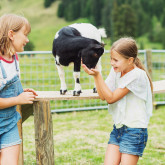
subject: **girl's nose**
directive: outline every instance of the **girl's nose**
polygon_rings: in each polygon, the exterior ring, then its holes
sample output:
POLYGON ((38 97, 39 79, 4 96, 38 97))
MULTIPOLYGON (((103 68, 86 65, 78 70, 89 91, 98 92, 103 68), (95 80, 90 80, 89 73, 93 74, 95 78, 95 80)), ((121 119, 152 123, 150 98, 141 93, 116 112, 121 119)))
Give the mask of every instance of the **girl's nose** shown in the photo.
POLYGON ((26 40, 27 44, 29 41, 28 37, 26 40))

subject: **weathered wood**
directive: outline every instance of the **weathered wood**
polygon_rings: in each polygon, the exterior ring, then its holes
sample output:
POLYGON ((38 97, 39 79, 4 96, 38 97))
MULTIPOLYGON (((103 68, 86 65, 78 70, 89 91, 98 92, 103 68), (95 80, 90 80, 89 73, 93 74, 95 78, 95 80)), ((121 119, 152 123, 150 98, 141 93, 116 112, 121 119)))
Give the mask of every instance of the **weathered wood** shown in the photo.
POLYGON ((147 51, 146 49, 146 57, 147 65, 147 69, 151 77, 152 80, 152 52, 149 48, 147 51))
POLYGON ((28 104, 26 105, 22 105, 22 109, 21 107, 22 111, 22 124, 29 116, 33 115, 33 105, 32 104, 28 104))
POLYGON ((154 94, 159 93, 165 93, 165 80, 160 80, 162 81, 157 81, 153 82, 153 88, 154 86, 153 92, 154 94))
POLYGON ((69 91, 64 95, 60 95, 60 92, 58 91, 36 91, 38 95, 35 99, 35 101, 48 100, 75 100, 90 99, 99 99, 99 97, 97 93, 93 93, 93 90, 91 89, 87 89, 89 90, 83 90, 81 94, 79 95, 81 96, 73 96, 73 91, 69 91))
POLYGON ((35 131, 35 135, 36 153, 37 165, 54 165, 54 154, 53 135, 53 129, 52 118, 51 114, 49 101, 36 101, 38 102, 34 102, 33 106, 34 112, 34 119, 35 131))
MULTIPOLYGON (((69 91, 64 95, 60 95, 60 92, 58 91, 37 91, 38 96, 35 99, 35 101, 50 100, 74 100, 91 99, 99 99, 99 97, 97 93, 93 93, 92 89, 87 89, 89 90, 83 90, 81 94, 79 95, 81 96, 74 96, 72 95, 73 91, 69 91)), ((157 81, 153 82, 153 89, 154 87, 153 92, 156 93, 164 93, 165 91, 165 80, 160 80, 162 81, 157 81)))
MULTIPOLYGON (((19 160, 18 164, 20 165, 24 165, 24 161, 23 150, 23 139, 22 126, 22 119, 20 119, 17 124, 20 138, 22 139, 22 143, 20 145, 20 149, 19 160)), ((17 112, 19 112, 22 117, 21 107, 19 104, 17 107, 17 112)))

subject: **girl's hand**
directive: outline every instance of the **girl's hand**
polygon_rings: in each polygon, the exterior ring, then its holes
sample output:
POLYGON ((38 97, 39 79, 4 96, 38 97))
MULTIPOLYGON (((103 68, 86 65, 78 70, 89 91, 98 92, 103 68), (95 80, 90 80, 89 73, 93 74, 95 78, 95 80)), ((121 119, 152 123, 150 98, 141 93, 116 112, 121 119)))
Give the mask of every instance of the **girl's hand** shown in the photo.
POLYGON ((96 69, 90 69, 84 64, 82 64, 82 66, 85 72, 90 75, 95 76, 97 76, 99 73, 100 72, 96 69))
POLYGON ((19 105, 26 104, 32 104, 36 96, 33 92, 29 92, 28 91, 24 92, 17 96, 18 103, 19 105))
POLYGON ((36 96, 38 96, 38 94, 32 89, 26 88, 28 89, 24 89, 24 92, 31 92, 36 96))

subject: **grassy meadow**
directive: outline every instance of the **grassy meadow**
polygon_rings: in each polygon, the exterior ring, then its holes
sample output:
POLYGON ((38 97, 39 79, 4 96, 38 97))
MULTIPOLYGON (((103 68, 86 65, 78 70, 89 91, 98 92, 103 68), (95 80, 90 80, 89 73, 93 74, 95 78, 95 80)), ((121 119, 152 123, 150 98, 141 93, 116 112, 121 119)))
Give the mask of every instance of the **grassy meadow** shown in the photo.
MULTIPOLYGON (((86 111, 66 113, 56 113, 52 115, 53 123, 53 130, 55 162, 56 165, 103 165, 104 157, 109 137, 109 134, 112 129, 113 124, 111 115, 109 115, 107 110, 100 110, 96 111, 86 111)), ((165 133, 165 119, 164 121, 165 107, 161 105, 158 109, 154 110, 150 122, 148 129, 149 131, 149 137, 145 151, 143 157, 139 159, 138 165, 165 165, 165 133)), ((24 157, 25 165, 29 165, 36 164, 35 149, 34 126, 33 116, 32 116, 23 123, 24 153, 24 157)))

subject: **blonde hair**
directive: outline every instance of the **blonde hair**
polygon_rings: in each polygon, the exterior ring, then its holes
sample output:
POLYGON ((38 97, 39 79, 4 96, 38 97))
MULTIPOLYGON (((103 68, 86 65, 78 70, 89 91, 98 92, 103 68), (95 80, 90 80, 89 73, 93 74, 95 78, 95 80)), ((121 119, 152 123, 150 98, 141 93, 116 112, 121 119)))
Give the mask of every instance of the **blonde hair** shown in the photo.
POLYGON ((125 58, 128 59, 131 57, 135 58, 134 59, 134 62, 137 67, 145 71, 147 75, 150 82, 151 89, 153 92, 153 86, 151 78, 148 72, 144 66, 141 61, 137 56, 138 56, 138 50, 136 42, 133 38, 129 37, 125 37, 121 38, 113 43, 112 48, 111 46, 111 51, 114 50, 125 58))
POLYGON ((2 55, 9 54, 11 57, 15 52, 15 51, 12 45, 12 43, 9 37, 8 38, 8 33, 11 29, 14 33, 15 32, 19 31, 24 25, 26 28, 27 35, 31 30, 31 27, 29 22, 28 21, 25 17, 14 14, 4 14, 4 15, 0 17, 0 52, 2 55))

